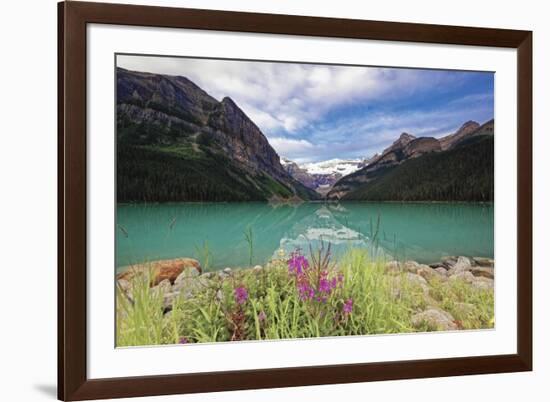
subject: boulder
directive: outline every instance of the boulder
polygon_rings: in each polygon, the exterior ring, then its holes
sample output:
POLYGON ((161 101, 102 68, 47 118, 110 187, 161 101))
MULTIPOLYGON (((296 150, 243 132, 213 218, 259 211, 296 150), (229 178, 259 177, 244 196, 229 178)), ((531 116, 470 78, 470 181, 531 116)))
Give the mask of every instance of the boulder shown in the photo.
POLYGON ((449 276, 462 272, 466 271, 470 271, 472 267, 470 261, 467 257, 459 256, 455 264, 450 268, 448 274, 449 276))
POLYGON ((404 278, 411 284, 412 284, 421 288, 422 289, 424 294, 427 295, 429 294, 429 286, 427 282, 422 276, 408 272, 404 278))
POLYGON ((165 312, 171 310, 176 299, 179 295, 181 293, 177 292, 171 292, 169 293, 165 293, 163 297, 163 304, 164 310, 165 312))
POLYGON ((443 274, 431 268, 427 265, 420 265, 417 270, 416 274, 424 278, 425 280, 429 281, 435 278, 441 279, 445 278, 446 280, 446 270, 442 269, 445 273, 443 274))
POLYGON ((427 326, 428 330, 435 331, 454 330, 459 329, 452 315, 447 312, 437 308, 431 307, 424 311, 416 314, 412 317, 411 321, 412 325, 416 328, 422 328, 423 326, 427 326))
POLYGON ((475 277, 474 276, 471 272, 467 271, 460 271, 462 272, 455 273, 450 275, 448 279, 450 280, 448 281, 453 281, 460 280, 470 284, 474 282, 475 281, 475 277))
POLYGON ((494 259, 483 257, 473 257, 473 260, 475 264, 479 266, 484 267, 494 268, 494 259))
POLYGON ((129 292, 131 288, 131 285, 129 281, 124 279, 119 279, 117 282, 117 287, 118 285, 119 289, 125 293, 129 292))
POLYGON ((200 274, 202 271, 200 264, 197 260, 190 258, 178 258, 176 259, 154 261, 150 263, 133 265, 134 266, 129 267, 116 277, 119 279, 130 280, 139 275, 150 275, 151 286, 155 286, 167 278, 172 283, 174 283, 178 276, 185 270, 196 271, 196 275, 200 274))
POLYGON ((494 268, 490 267, 486 267, 481 266, 477 267, 472 267, 471 272, 474 276, 479 277, 485 277, 490 279, 494 279, 494 268))
POLYGON ((415 261, 406 261, 403 265, 403 269, 408 272, 416 274, 417 271, 420 266, 420 264, 415 261))
POLYGON ((170 293, 172 289, 172 287, 171 283, 168 279, 164 279, 156 286, 152 289, 156 289, 163 294, 170 293))
POLYGON ((207 287, 210 282, 209 279, 201 275, 202 276, 195 277, 183 276, 179 277, 172 287, 172 292, 177 292, 182 294, 185 299, 191 298, 199 291, 207 287))
POLYGON ((435 268, 434 271, 438 272, 440 275, 441 273, 441 275, 446 277, 448 271, 446 271, 448 270, 442 267, 437 267, 439 268, 435 268))
POLYGON ((442 262, 443 266, 449 269, 457 263, 458 257, 456 256, 446 256, 441 259, 441 264, 442 262))
POLYGON ((227 267, 222 270, 223 271, 218 271, 218 276, 223 279, 229 277, 232 273, 232 269, 228 267, 227 267))

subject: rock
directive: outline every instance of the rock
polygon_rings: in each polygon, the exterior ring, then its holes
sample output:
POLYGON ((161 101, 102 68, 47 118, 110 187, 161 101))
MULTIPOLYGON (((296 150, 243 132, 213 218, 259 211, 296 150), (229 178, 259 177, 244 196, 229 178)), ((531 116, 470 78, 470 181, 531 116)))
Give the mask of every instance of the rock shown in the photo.
POLYGON ((257 272, 262 270, 263 269, 261 265, 257 265, 253 267, 253 270, 257 272))
POLYGON ((435 262, 437 263, 432 263, 427 265, 433 269, 442 268, 446 270, 446 266, 442 263, 444 262, 435 262))
POLYGON ((494 268, 494 259, 483 257, 473 257, 473 260, 475 264, 479 266, 484 267, 494 268))
POLYGON ((415 261, 406 261, 403 265, 403 269, 408 272, 416 274, 417 270, 420 266, 420 264, 415 261))
POLYGON ((439 268, 435 268, 434 271, 438 272, 440 275, 441 273, 441 275, 446 277, 448 271, 446 271, 448 270, 442 267, 437 267, 439 268))
POLYGON ((446 278, 446 269, 443 275, 439 272, 431 268, 427 265, 420 265, 415 273, 428 281, 432 279, 437 278, 441 279, 446 278))
POLYGON ((421 287, 425 295, 429 295, 429 286, 426 280, 421 276, 408 272, 405 277, 408 282, 412 284, 421 287))
POLYGON ((471 270, 472 267, 469 259, 465 257, 461 256, 459 257, 458 257, 457 261, 449 270, 448 274, 449 276, 462 272, 471 270))
POLYGON ((390 261, 385 264, 385 271, 390 274, 396 274, 402 271, 401 265, 399 262, 394 260, 395 261, 390 261))
POLYGON ((485 277, 490 279, 494 279, 494 268, 490 267, 473 267, 471 270, 472 274, 477 277, 485 277))
POLYGON ((121 290, 125 293, 127 293, 130 291, 131 287, 131 285, 129 281, 124 279, 119 279, 117 282, 117 284, 120 290, 121 290))
POLYGON ((483 290, 489 290, 494 289, 494 281, 495 280, 484 277, 473 277, 475 278, 471 285, 475 287, 475 288, 483 290))
POLYGON ((207 287, 210 282, 211 281, 202 275, 198 277, 183 277, 177 282, 172 286, 172 292, 180 292, 185 299, 192 298, 197 292, 207 287))
POLYGON ((452 315, 447 312, 437 308, 432 307, 422 312, 415 314, 411 320, 412 325, 416 328, 422 328, 425 324, 428 328, 428 330, 436 331, 447 330, 454 330, 459 329, 452 315))
POLYGON ((175 279, 174 283, 175 285, 180 283, 189 279, 195 278, 199 276, 199 272, 197 270, 193 269, 186 269, 186 270, 179 274, 177 278, 175 279))
POLYGON ((228 277, 233 274, 231 268, 227 267, 222 270, 223 271, 218 271, 218 276, 223 279, 228 277))
POLYGON ((173 309, 173 305, 176 299, 180 294, 179 292, 171 292, 169 293, 165 293, 163 297, 163 306, 165 310, 165 311, 173 309))
POLYGON ((130 267, 116 277, 119 279, 130 280, 139 275, 150 275, 151 279, 151 286, 155 286, 167 278, 172 283, 174 283, 178 276, 185 270, 197 271, 197 275, 201 273, 202 269, 199 262, 197 260, 190 258, 177 258, 177 259, 153 261, 153 262, 145 264, 138 264, 130 267))
POLYGON ((162 281, 156 286, 151 289, 153 289, 163 294, 170 293, 172 290, 172 285, 168 279, 165 279, 162 281))
POLYGON ((220 289, 218 290, 217 290, 216 294, 216 298, 218 301, 222 301, 223 299, 223 293, 220 289))
POLYGON ((441 259, 441 264, 442 262, 443 266, 449 269, 457 263, 458 257, 454 256, 446 256, 441 259))
POLYGON ((449 275, 449 281, 453 281, 460 280, 470 284, 474 282, 475 281, 475 277, 474 276, 471 272, 467 271, 462 271, 457 273, 449 275))

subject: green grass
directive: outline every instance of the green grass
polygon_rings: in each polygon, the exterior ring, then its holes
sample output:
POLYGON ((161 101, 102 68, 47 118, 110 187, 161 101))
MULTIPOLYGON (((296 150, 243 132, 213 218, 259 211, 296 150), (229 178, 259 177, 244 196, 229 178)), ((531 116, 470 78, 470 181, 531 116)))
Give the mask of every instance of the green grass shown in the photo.
MULTIPOLYGON (((431 330, 427 327, 415 328, 410 321, 413 315, 433 305, 450 312, 464 329, 491 328, 494 315, 493 290, 480 290, 460 281, 442 281, 436 278, 430 280, 430 291, 428 296, 421 287, 407 280, 405 273, 393 275, 386 273, 384 261, 371 259, 364 249, 351 249, 338 261, 330 261, 321 269, 328 267, 329 275, 343 274, 341 285, 335 288, 325 302, 301 299, 297 288, 296 277, 288 273, 287 258, 272 261, 262 270, 235 270, 227 279, 214 274, 191 298, 178 297, 170 313, 163 315, 162 297, 153 289, 148 287, 148 279, 139 279, 132 283, 133 305, 121 289, 117 289, 117 346, 173 344, 184 338, 190 342, 215 342, 235 340, 260 340, 333 336, 402 333, 431 330), (242 304, 238 304, 235 295, 236 287, 245 287, 249 298, 242 304), (353 307, 350 314, 344 314, 344 302, 353 299, 353 307)), ((315 270, 314 261, 310 256, 310 270, 315 270)))

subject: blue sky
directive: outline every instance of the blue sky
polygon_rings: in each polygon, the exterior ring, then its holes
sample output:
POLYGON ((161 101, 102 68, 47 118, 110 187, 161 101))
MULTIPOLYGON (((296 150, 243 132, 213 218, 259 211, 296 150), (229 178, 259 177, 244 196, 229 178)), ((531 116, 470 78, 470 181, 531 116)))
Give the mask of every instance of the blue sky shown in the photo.
POLYGON ((260 128, 278 154, 300 163, 339 158, 361 158, 368 157, 390 145, 403 131, 418 136, 440 137, 456 131, 465 121, 472 120, 482 123, 494 117, 494 77, 492 72, 475 72, 302 64, 137 56, 118 56, 117 65, 128 69, 155 73, 186 76, 218 100, 230 96, 260 128))

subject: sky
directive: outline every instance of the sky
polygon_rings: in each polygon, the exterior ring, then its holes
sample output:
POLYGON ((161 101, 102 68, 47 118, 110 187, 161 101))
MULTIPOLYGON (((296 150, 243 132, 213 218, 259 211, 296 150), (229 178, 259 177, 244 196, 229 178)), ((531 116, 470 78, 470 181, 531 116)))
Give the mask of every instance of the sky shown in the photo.
POLYGON ((492 72, 480 72, 308 64, 168 57, 117 55, 117 66, 136 71, 185 76, 219 101, 228 95, 254 121, 280 156, 300 163, 324 161, 330 159, 353 159, 369 157, 387 147, 404 132, 418 136, 440 137, 452 133, 469 119, 482 123, 494 118, 494 76, 492 72))

